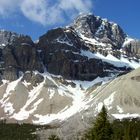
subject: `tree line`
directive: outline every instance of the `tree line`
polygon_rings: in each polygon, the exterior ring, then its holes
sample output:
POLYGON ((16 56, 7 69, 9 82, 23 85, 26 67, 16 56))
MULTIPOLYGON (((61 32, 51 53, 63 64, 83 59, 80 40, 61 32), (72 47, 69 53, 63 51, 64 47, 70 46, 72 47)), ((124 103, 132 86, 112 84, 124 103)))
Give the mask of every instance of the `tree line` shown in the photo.
MULTIPOLYGON (((95 120, 95 121, 92 122, 91 127, 87 130, 85 132, 81 139, 76 138, 78 139, 76 140, 140 140, 140 118, 129 118, 121 120, 118 120, 118 119, 111 122, 110 123, 106 109, 104 105, 101 111, 97 116, 95 120)), ((53 135, 54 136, 50 136, 49 140, 60 140, 57 136, 53 135)))
MULTIPOLYGON (((104 105, 101 111, 97 116, 96 118, 92 123, 90 128, 84 132, 82 138, 78 139, 77 137, 77 140, 140 140, 140 118, 131 118, 120 120, 115 120, 111 122, 110 123, 106 109, 104 105)), ((38 129, 48 129, 49 126, 38 126, 30 124, 7 124, 5 120, 1 120, 3 121, 0 121, 0 140, 37 140, 41 139, 37 136, 36 131, 38 129)), ((52 140, 63 140, 58 137, 59 136, 53 135, 52 135, 47 139, 52 140)))

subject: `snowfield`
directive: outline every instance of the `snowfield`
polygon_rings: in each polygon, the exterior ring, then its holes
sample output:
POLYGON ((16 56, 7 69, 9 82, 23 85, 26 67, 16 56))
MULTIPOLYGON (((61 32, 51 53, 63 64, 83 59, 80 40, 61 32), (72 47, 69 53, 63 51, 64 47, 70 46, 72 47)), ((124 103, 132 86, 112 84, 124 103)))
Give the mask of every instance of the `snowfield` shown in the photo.
MULTIPOLYGON (((55 78, 59 79, 63 78, 60 76, 56 76, 52 75, 47 72, 41 75, 44 77, 44 81, 39 84, 35 87, 32 87, 32 88, 28 93, 25 101, 22 107, 21 107, 18 112, 18 108, 14 102, 18 100, 15 95, 19 92, 18 95, 19 93, 22 99, 25 96, 24 89, 21 94, 19 90, 18 92, 18 86, 21 85, 26 89, 30 86, 31 86, 31 84, 21 80, 22 77, 17 80, 10 83, 8 82, 10 81, 3 81, 3 86, 2 84, 0 88, 2 88, 6 85, 6 89, 3 95, 0 99, 0 105, 2 109, 3 107, 4 112, 8 115, 9 119, 14 119, 18 121, 23 121, 31 119, 30 121, 33 123, 38 124, 48 124, 55 121, 59 121, 60 122, 65 120, 73 116, 79 112, 83 112, 93 107, 94 107, 94 111, 95 115, 99 113, 103 105, 107 106, 108 111, 111 111, 113 117, 120 119, 128 117, 139 117, 139 114, 133 113, 126 113, 126 112, 123 106, 116 105, 116 110, 114 110, 114 105, 116 101, 121 99, 117 99, 119 95, 117 90, 111 93, 109 92, 113 90, 108 91, 108 89, 112 84, 115 86, 114 81, 113 79, 115 75, 110 77, 103 77, 105 78, 97 77, 95 80, 91 81, 66 80, 70 83, 72 82, 75 86, 73 86, 70 84, 66 85, 59 82, 55 78), (55 112, 55 106, 57 106, 57 102, 63 106, 56 110, 55 112), (46 112, 42 112, 42 104, 45 108, 46 105, 46 112), (51 86, 46 87, 46 82, 51 85, 51 86), (97 83, 98 85, 100 82, 100 86, 97 88, 95 88, 97 83), (52 106, 52 110, 53 111, 49 112, 48 111, 52 106), (66 100, 70 101, 69 103, 64 101, 66 100), (61 96, 62 100, 58 101, 61 96), (15 97, 13 101, 13 96, 15 97), (53 104, 50 103, 53 102, 53 104), (90 90, 93 89, 95 90, 90 90), (102 92, 105 91, 104 93, 102 92)), ((36 74, 40 74, 41 73, 35 72, 36 74)), ((5 116, 0 116, 3 117, 5 116)))

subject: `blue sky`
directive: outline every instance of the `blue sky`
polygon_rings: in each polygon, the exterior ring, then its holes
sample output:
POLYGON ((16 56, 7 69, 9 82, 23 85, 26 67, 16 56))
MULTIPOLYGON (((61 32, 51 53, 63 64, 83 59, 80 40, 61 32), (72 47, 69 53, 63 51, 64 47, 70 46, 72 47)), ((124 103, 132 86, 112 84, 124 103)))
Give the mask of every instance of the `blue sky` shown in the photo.
POLYGON ((13 31, 19 33, 30 35, 33 39, 34 40, 38 39, 39 36, 43 34, 49 30, 49 29, 67 25, 71 23, 74 19, 81 12, 86 13, 91 12, 95 15, 100 16, 104 18, 106 18, 111 21, 113 21, 119 24, 129 36, 140 39, 140 28, 139 30, 140 22, 140 7, 139 9, 140 4, 140 0, 85 0, 0 0, 0 29, 3 29, 13 31))

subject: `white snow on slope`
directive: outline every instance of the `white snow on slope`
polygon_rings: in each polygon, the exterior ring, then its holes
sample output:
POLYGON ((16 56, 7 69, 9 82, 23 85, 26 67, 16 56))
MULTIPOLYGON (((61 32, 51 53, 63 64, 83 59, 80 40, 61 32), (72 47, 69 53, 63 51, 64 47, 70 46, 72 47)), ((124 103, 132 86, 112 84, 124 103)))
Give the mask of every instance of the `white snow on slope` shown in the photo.
POLYGON ((10 115, 14 112, 15 108, 14 110, 13 105, 10 101, 9 103, 9 98, 12 93, 12 91, 14 91, 18 83, 21 79, 22 77, 17 80, 12 82, 6 81, 5 80, 3 84, 6 84, 7 86, 6 91, 3 97, 0 101, 1 106, 4 110, 4 112, 10 115))
POLYGON ((96 104, 95 112, 99 113, 101 110, 104 104, 107 109, 108 110, 112 109, 112 104, 115 99, 114 100, 114 96, 116 92, 114 92, 107 98, 103 100, 105 101, 101 102, 98 102, 100 103, 96 104))
POLYGON ((97 83, 105 81, 109 81, 111 77, 108 77, 102 78, 99 77, 94 80, 90 82, 84 81, 80 81, 74 80, 70 82, 74 82, 76 85, 76 87, 72 87, 71 85, 65 86, 64 84, 63 87, 59 86, 58 88, 61 88, 61 90, 65 90, 63 92, 67 91, 72 94, 71 95, 67 95, 67 96, 71 96, 73 100, 72 106, 67 106, 58 113, 56 114, 48 114, 44 116, 40 115, 41 114, 37 114, 33 115, 39 120, 34 120, 33 123, 40 124, 46 124, 51 122, 55 120, 63 121, 64 120, 70 117, 76 113, 82 111, 80 110, 86 109, 88 101, 85 101, 85 98, 86 94, 85 94, 87 87, 88 89, 91 85, 92 86, 97 83), (81 88, 82 86, 82 90, 81 88))
POLYGON ((23 120, 28 118, 30 114, 31 114, 35 111, 37 107, 43 100, 44 99, 40 99, 37 103, 34 104, 34 108, 31 108, 33 109, 26 111, 28 110, 26 110, 31 103, 36 99, 42 89, 43 86, 45 82, 45 79, 43 82, 38 85, 39 86, 32 88, 34 89, 30 91, 29 94, 28 99, 26 103, 20 110, 18 113, 12 114, 14 115, 10 117, 13 118, 14 118, 18 120, 23 120))
POLYGON ((102 81, 102 85, 103 84, 111 80, 112 80, 113 77, 106 77, 100 78, 102 77, 98 77, 92 81, 86 81, 74 80, 70 80, 73 82, 78 86, 83 88, 85 91, 90 87, 98 83, 101 83, 102 81))
MULTIPOLYGON (((54 75, 53 76, 50 74, 46 72, 47 73, 42 74, 46 80, 46 78, 47 78, 53 82, 57 87, 59 92, 57 93, 63 96, 71 97, 73 99, 72 104, 73 105, 67 105, 63 108, 58 113, 54 114, 55 113, 43 115, 41 114, 34 114, 34 113, 37 109, 38 105, 45 99, 41 98, 38 98, 38 94, 39 95, 41 90, 45 83, 45 80, 36 87, 33 88, 29 93, 28 99, 25 105, 21 108, 19 112, 15 113, 12 112, 14 112, 14 108, 12 107, 12 103, 7 102, 8 100, 6 102, 5 107, 6 113, 7 111, 11 114, 10 118, 13 118, 17 120, 21 120, 28 119, 31 115, 37 118, 34 121, 33 119, 33 123, 38 124, 47 124, 57 120, 60 121, 62 121, 83 110, 86 110, 89 106, 89 104, 87 104, 93 100, 93 98, 87 98, 86 95, 86 90, 90 87, 96 84, 101 82, 103 83, 107 82, 113 78, 111 77, 106 77, 102 78, 98 77, 94 80, 92 81, 85 81, 71 80, 67 80, 68 82, 72 82, 76 84, 75 88, 74 86, 73 88, 70 84, 68 85, 61 84, 63 85, 61 85, 53 79, 54 75), (30 109, 28 108, 30 104, 31 104, 33 103, 32 107, 30 109), (37 99, 37 100, 35 103, 34 101, 37 99)), ((116 93, 112 93, 111 95, 102 102, 97 105, 98 107, 98 112, 100 111, 104 103, 104 105, 109 109, 111 109, 111 105, 114 100, 114 94, 116 93)), ((49 98, 53 98, 54 94, 55 94, 53 90, 50 93, 50 94, 49 98)), ((14 81, 12 89, 14 90, 17 84, 17 81, 14 81)), ((122 113, 121 109, 118 107, 117 106, 117 110, 122 113)), ((6 89, 8 90, 8 92, 12 90, 6 89)), ((29 84, 25 84, 26 86, 29 84)), ((61 78, 60 76, 57 77, 61 78)))
POLYGON ((132 43, 130 42, 135 40, 135 39, 128 37, 125 39, 125 41, 122 46, 123 47, 124 47, 130 43, 132 43))
POLYGON ((123 113, 123 109, 118 105, 117 106, 117 110, 120 112, 118 113, 123 113))
POLYGON ((134 61, 134 60, 129 61, 127 58, 121 56, 120 61, 126 63, 131 67, 135 69, 139 68, 140 66, 140 61, 139 63, 134 61))
POLYGON ((56 41, 62 44, 67 44, 69 46, 73 46, 73 45, 70 41, 63 39, 64 40, 60 39, 56 39, 56 41))
POLYGON ((59 120, 61 121, 71 116, 79 111, 80 111, 81 108, 85 106, 85 103, 81 101, 84 99, 84 95, 82 91, 81 92, 81 87, 77 84, 75 88, 71 87, 70 85, 62 87, 61 86, 57 88, 61 88, 61 90, 68 91, 72 94, 71 97, 73 98, 73 102, 72 106, 68 107, 70 108, 67 107, 59 112, 60 113, 54 114, 50 114, 43 116, 38 114, 34 115, 38 120, 34 120, 33 123, 42 124, 46 124, 52 122, 54 120, 59 120))
POLYGON ((128 114, 113 114, 111 115, 117 119, 121 119, 119 120, 126 118, 135 118, 140 117, 140 114, 132 114, 126 113, 128 114))
POLYGON ((105 29, 104 23, 103 25, 102 23, 98 29, 95 34, 97 35, 100 34, 101 31, 105 29))
POLYGON ((106 44, 98 41, 96 39, 92 38, 88 38, 84 36, 84 35, 79 33, 79 37, 80 37, 87 43, 88 43, 99 46, 106 46, 106 44))
POLYGON ((95 111, 99 113, 101 110, 104 104, 101 102, 99 104, 98 102, 97 108, 96 106, 95 111))
POLYGON ((33 115, 39 120, 34 120, 33 123, 40 124, 46 124, 52 122, 54 120, 60 120, 60 121, 64 120, 68 118, 79 111, 83 108, 85 107, 85 102, 83 102, 84 97, 84 93, 81 91, 81 87, 77 84, 78 85, 74 88, 69 85, 64 87, 63 88, 68 91, 72 94, 71 96, 73 99, 72 107, 71 105, 69 108, 66 108, 60 111, 59 113, 55 114, 48 114, 44 116, 37 114, 33 115))
POLYGON ((130 67, 135 69, 139 67, 140 67, 140 63, 138 63, 132 60, 130 62, 126 57, 125 59, 122 55, 120 59, 117 58, 110 54, 109 53, 106 57, 101 54, 97 52, 98 53, 92 53, 91 51, 87 50, 81 50, 81 55, 84 56, 88 57, 88 59, 95 58, 96 59, 100 59, 104 62, 110 63, 111 64, 117 67, 130 67))
POLYGON ((108 110, 112 109, 112 106, 111 106, 114 100, 114 98, 115 92, 113 92, 108 98, 104 100, 104 104, 107 108, 108 110))
POLYGON ((4 44, 0 44, 0 46, 4 47, 5 46, 7 45, 3 43, 4 44))
MULTIPOLYGON (((34 120, 33 123, 40 124, 46 124, 51 122, 55 120, 63 121, 64 120, 70 117, 76 113, 81 111, 82 110, 86 109, 88 107, 87 105, 90 100, 89 98, 89 100, 85 100, 86 92, 87 89, 97 83, 102 82, 104 83, 110 80, 111 78, 112 77, 107 77, 101 78, 99 77, 94 80, 90 82, 86 81, 82 81, 74 80, 70 81, 73 82, 76 84, 76 87, 71 87, 70 85, 66 86, 63 87, 63 90, 66 90, 70 92, 71 94, 72 99, 73 97, 73 102, 72 106, 67 106, 58 113, 56 114, 50 114, 43 116, 39 114, 35 114, 34 116, 39 120, 34 120), (81 88, 82 86, 82 90, 81 88)), ((60 86, 59 88, 61 88, 60 86)))

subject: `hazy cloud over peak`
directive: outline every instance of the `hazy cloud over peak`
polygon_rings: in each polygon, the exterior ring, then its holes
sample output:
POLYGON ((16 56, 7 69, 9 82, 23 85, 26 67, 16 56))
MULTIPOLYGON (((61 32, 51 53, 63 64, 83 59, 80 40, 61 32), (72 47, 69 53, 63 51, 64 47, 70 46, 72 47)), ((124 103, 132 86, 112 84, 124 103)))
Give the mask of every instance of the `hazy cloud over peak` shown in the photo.
POLYGON ((33 21, 38 22, 44 25, 46 24, 46 10, 47 12, 46 7, 47 9, 45 0, 23 0, 23 3, 22 1, 20 7, 22 12, 24 16, 28 18, 28 19, 33 21))
POLYGON ((89 12, 92 10, 93 4, 92 0, 53 0, 53 3, 52 0, 0 0, 0 16, 6 17, 9 15, 15 14, 19 12, 21 13, 27 18, 32 21, 37 22, 45 26, 48 25, 53 25, 59 22, 60 23, 64 23, 66 19, 65 18, 66 15, 68 19, 71 19, 81 12, 89 12))

